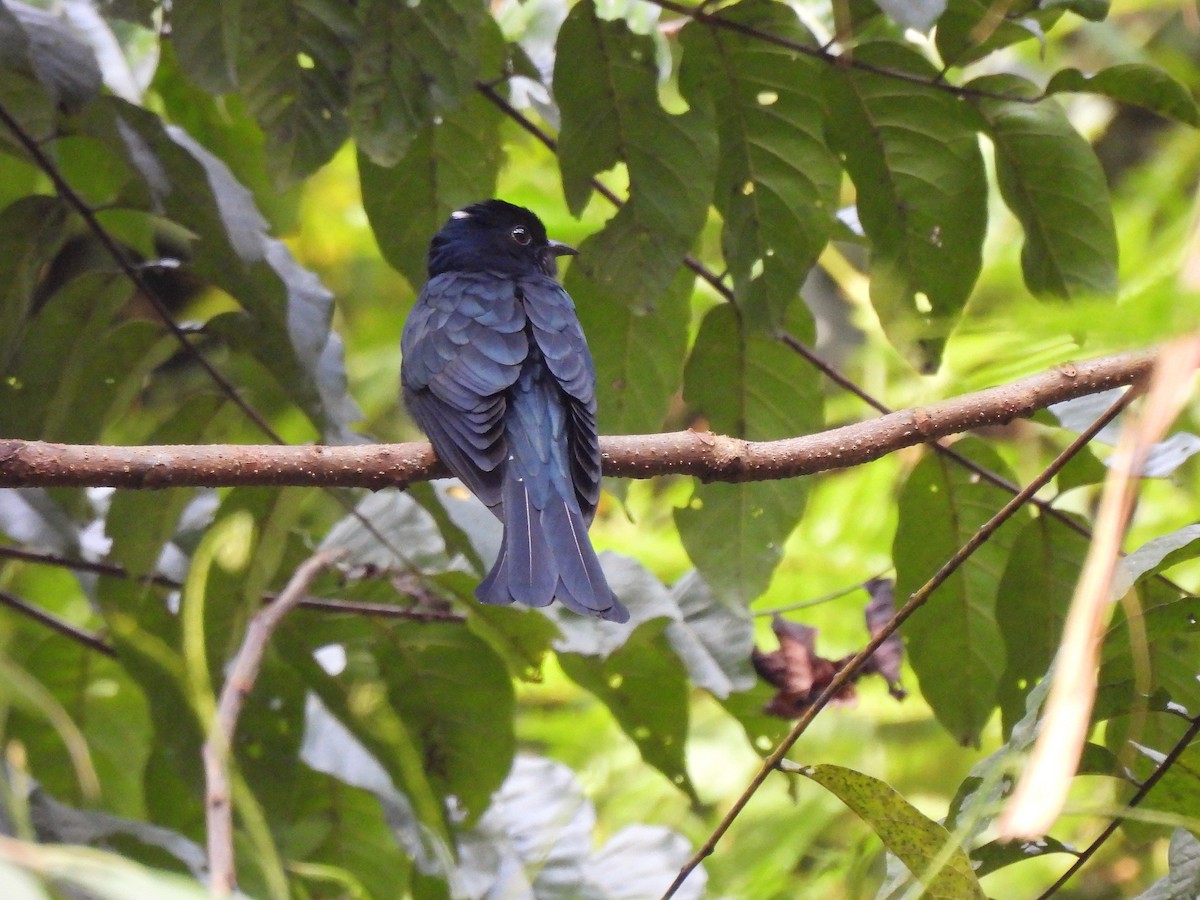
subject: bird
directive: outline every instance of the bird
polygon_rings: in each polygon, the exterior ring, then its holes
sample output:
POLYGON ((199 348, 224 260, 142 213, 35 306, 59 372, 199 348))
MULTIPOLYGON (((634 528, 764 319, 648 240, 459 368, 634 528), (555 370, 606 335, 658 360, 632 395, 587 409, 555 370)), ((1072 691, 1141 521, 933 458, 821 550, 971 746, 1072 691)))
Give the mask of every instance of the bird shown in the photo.
POLYGON ((609 585, 587 533, 599 501, 601 482, 595 368, 572 299, 557 279, 557 257, 578 252, 567 244, 549 239, 542 221, 529 209, 498 199, 488 199, 455 210, 431 241, 427 257, 427 280, 403 326, 401 341, 401 384, 405 405, 445 466, 500 519, 505 529, 496 561, 474 592, 484 604, 546 607, 555 599, 576 613, 617 623, 628 622, 629 613, 609 585))

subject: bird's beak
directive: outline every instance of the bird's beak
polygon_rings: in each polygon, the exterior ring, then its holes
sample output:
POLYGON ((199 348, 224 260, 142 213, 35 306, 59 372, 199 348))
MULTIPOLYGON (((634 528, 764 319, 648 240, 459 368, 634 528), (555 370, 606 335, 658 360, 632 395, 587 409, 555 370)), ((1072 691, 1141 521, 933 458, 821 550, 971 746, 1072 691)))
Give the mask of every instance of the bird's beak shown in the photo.
POLYGON ((551 255, 555 257, 566 255, 577 255, 579 251, 575 248, 565 243, 554 240, 548 240, 548 245, 551 255))

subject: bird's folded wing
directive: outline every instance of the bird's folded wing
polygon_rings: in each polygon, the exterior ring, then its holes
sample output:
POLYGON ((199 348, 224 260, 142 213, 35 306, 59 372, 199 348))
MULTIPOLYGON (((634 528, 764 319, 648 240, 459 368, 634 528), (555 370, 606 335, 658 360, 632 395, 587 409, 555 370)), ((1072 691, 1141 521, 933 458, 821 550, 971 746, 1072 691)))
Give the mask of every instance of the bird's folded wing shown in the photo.
POLYGON ((430 280, 405 325, 402 341, 402 380, 406 403, 444 463, 488 506, 495 506, 501 501, 499 465, 505 455, 503 438, 504 392, 514 383, 529 349, 525 330, 525 317, 513 290, 502 282, 448 275, 430 280))

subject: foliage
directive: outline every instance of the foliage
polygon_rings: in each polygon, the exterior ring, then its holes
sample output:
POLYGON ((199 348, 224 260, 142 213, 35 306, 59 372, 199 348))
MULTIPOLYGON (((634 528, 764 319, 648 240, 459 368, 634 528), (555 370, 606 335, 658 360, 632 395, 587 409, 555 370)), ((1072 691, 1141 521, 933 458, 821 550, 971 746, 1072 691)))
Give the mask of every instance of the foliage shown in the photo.
MULTIPOLYGON (((601 430, 632 434, 688 425, 754 441, 797 436, 874 413, 1008 380, 1075 357, 1128 349, 1197 325, 1195 208, 1200 42, 1185 15, 1152 0, 1114 14, 1104 2, 640 2, 636 0, 194 1, 0 0, 0 436, 82 443, 345 443, 418 437, 396 402, 400 322, 422 280, 424 246, 453 208, 494 193, 530 206, 581 251, 564 275, 597 360, 601 430), (849 380, 828 388, 812 346, 849 380)), ((439 484, 359 498, 314 489, 0 490, 0 730, 6 750, 0 835, 0 892, 5 896, 203 896, 206 793, 200 748, 246 622, 316 546, 348 548, 350 556, 311 591, 339 604, 299 608, 274 637, 234 741, 239 889, 251 897, 650 897, 663 892, 788 727, 762 711, 773 693, 749 669, 754 640, 773 647, 765 614, 777 609, 816 628, 833 659, 863 645, 862 602, 801 603, 894 568, 898 598, 908 598, 1070 439, 1070 409, 997 431, 825 477, 774 482, 611 484, 593 534, 632 622, 621 628, 562 612, 479 607, 470 592, 498 545, 497 523, 458 487, 439 484)), ((1137 519, 1123 579, 1130 598, 1106 637, 1095 733, 1075 795, 1085 812, 1040 848, 997 846, 987 830, 1029 744, 1104 468, 1089 451, 985 544, 903 627, 908 668, 900 676, 861 682, 856 711, 826 712, 800 746, 793 806, 771 780, 678 895, 791 896, 1019 896, 1046 889, 1098 817, 1122 809, 1126 837, 1102 845, 1087 896, 1181 897, 1196 884, 1197 633, 1194 434, 1160 452, 1137 519), (1132 841, 1170 841, 1168 872, 1132 841)), ((796 630, 829 670, 785 691, 798 713, 833 671, 796 630)))

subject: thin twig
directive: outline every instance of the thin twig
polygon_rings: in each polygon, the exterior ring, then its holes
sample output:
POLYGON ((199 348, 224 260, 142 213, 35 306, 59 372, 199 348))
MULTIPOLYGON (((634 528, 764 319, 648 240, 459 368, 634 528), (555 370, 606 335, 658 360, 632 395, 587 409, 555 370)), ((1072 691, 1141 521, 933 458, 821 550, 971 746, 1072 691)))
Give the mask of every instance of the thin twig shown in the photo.
POLYGON ((723 17, 719 13, 711 13, 670 0, 646 0, 653 4, 709 26, 735 32, 760 41, 778 46, 833 66, 856 69, 891 79, 946 92, 959 96, 1034 104, 1046 98, 1043 93, 1032 97, 1008 94, 951 84, 942 80, 932 81, 924 76, 876 65, 846 54, 835 54, 826 47, 815 47, 723 17))
POLYGON ((241 645, 220 693, 214 718, 202 750, 206 782, 206 822, 210 888, 214 896, 228 897, 236 887, 236 877, 234 861, 232 804, 229 771, 229 757, 241 709, 257 678, 269 639, 285 615, 299 604, 317 575, 343 555, 344 551, 322 551, 312 556, 298 567, 285 588, 272 603, 257 612, 249 622, 241 645))
POLYGON ((116 652, 113 647, 96 634, 80 628, 29 602, 6 591, 0 590, 0 603, 31 619, 40 623, 82 645, 110 657, 116 657, 116 652))
MULTIPOLYGON (((1146 797, 1200 734, 1200 716, 1189 719, 1190 726, 1156 767, 1149 777, 1144 780, 1133 795, 1125 805, 1127 811, 1136 808, 1146 797)), ((1066 884, 1075 873, 1079 871, 1114 833, 1126 819, 1128 815, 1122 814, 1114 817, 1100 834, 1080 853, 1067 870, 1035 900, 1047 900, 1066 884)))
MULTIPOLYGON (((393 618, 425 622, 434 621, 465 621, 465 617, 454 612, 404 607, 385 603, 347 600, 338 598, 322 598, 306 597, 300 601, 301 608, 327 612, 346 613, 381 618, 393 618)), ((53 566, 78 571, 154 584, 171 589, 180 589, 183 585, 177 580, 161 574, 137 575, 118 565, 77 560, 50 553, 40 553, 12 547, 0 546, 0 558, 9 558, 29 563, 53 566)), ((40 621, 43 615, 49 615, 35 606, 28 605, 17 610, 40 621)), ((86 637, 88 632, 69 633, 52 625, 50 626, 91 647, 86 637)), ((116 655, 111 647, 96 637, 98 644, 94 648, 110 655, 116 655)), ((269 592, 261 597, 265 605, 274 602, 278 595, 269 592)), ((10 603, 15 609, 17 603, 10 603)))
POLYGON ((683 867, 662 898, 666 900, 674 895, 688 877, 714 849, 752 797, 828 703, 853 679, 881 645, 981 546, 1097 434, 1131 402, 1136 391, 1123 393, 1110 407, 1051 462, 1049 466, 991 517, 929 580, 913 593, 904 605, 872 638, 863 649, 847 662, 797 721, 789 733, 765 759, 759 771, 697 852, 683 867))

